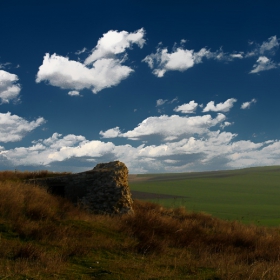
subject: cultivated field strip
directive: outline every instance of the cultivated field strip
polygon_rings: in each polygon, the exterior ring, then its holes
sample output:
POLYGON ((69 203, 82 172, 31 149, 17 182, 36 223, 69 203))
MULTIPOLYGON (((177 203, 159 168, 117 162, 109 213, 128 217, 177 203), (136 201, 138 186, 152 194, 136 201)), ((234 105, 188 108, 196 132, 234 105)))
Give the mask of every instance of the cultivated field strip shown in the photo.
POLYGON ((169 207, 178 207, 183 206, 192 211, 203 211, 224 219, 234 220, 240 220, 246 223, 251 223, 274 226, 280 225, 280 205, 279 201, 280 193, 280 166, 272 166, 270 167, 259 167, 236 170, 231 170, 207 172, 175 173, 129 175, 129 183, 131 190, 146 193, 153 193, 150 197, 146 194, 141 199, 147 199, 169 207))

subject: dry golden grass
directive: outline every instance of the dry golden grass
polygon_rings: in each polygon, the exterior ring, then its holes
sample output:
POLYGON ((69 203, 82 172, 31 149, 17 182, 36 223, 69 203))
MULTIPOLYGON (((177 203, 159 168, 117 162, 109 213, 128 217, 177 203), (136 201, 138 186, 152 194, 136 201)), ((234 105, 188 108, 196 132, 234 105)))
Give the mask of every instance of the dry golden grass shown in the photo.
POLYGON ((187 212, 184 208, 172 209, 166 209, 157 204, 138 202, 135 206, 135 215, 126 217, 123 226, 123 230, 136 238, 138 242, 134 248, 140 253, 144 255, 149 254, 169 254, 171 248, 181 249, 183 255, 188 254, 190 267, 209 267, 215 268, 220 279, 280 279, 280 232, 279 228, 270 228, 260 227, 253 225, 246 225, 233 221, 224 221, 215 218, 207 214, 187 212))
POLYGON ((0 279, 150 279, 206 279, 211 280, 264 279, 271 280, 280 279, 280 228, 267 228, 220 220, 204 213, 187 212, 184 208, 172 209, 166 209, 157 204, 147 202, 135 201, 134 206, 135 214, 118 217, 95 215, 90 214, 72 204, 63 198, 52 196, 40 187, 29 185, 19 182, 9 181, 7 175, 4 182, 0 182, 0 279))
POLYGON ((20 181, 37 178, 42 178, 58 176, 62 175, 71 174, 70 172, 53 172, 46 170, 32 171, 34 172, 26 171, 20 171, 16 170, 14 171, 0 171, 0 181, 7 181, 5 180, 14 181, 20 181))

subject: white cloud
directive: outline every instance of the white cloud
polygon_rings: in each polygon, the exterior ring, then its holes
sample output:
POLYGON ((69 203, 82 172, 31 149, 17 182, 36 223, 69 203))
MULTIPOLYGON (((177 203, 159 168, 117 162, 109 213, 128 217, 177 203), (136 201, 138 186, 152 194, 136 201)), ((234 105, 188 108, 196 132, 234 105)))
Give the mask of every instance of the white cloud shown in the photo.
POLYGON ((204 57, 208 58, 212 58, 213 54, 207 49, 203 48, 198 52, 194 52, 193 50, 183 49, 182 47, 178 47, 177 49, 170 53, 169 54, 167 48, 162 48, 158 47, 156 52, 149 55, 145 57, 142 61, 147 63, 150 68, 154 69, 152 73, 158 77, 163 77, 167 71, 179 71, 183 72, 192 67, 196 64, 201 63, 204 57))
POLYGON ((8 103, 12 100, 15 100, 19 98, 19 94, 21 90, 21 88, 20 84, 17 83, 18 79, 17 75, 13 74, 10 73, 3 70, 0 70, 0 97, 1 103, 8 103))
POLYGON ((210 58, 215 58, 216 54, 217 53, 212 53, 211 51, 206 49, 207 48, 202 48, 200 51, 193 54, 194 60, 194 62, 195 64, 202 63, 202 60, 204 57, 209 59, 210 58))
POLYGON ((233 58, 236 58, 243 59, 243 53, 237 53, 229 55, 233 58))
POLYGON ((70 89, 72 91, 78 91, 86 88, 91 90, 94 94, 106 88, 118 85, 123 80, 127 78, 134 70, 131 68, 123 64, 127 57, 125 51, 127 48, 131 48, 132 44, 136 44, 142 48, 145 42, 143 38, 145 34, 144 30, 141 29, 133 33, 129 33, 125 31, 109 31, 99 40, 97 46, 92 50, 92 54, 85 60, 84 64, 78 61, 72 60, 66 57, 60 56, 55 54, 51 55, 47 53, 44 57, 42 65, 39 68, 36 79, 37 83, 44 81, 48 82, 50 85, 59 87, 63 89, 70 89), (124 53, 122 58, 116 57, 116 54, 124 53))
MULTIPOLYGON (((234 153, 230 154, 228 157, 230 160, 229 166, 232 168, 239 168, 253 166, 259 166, 280 165, 280 144, 279 140, 271 142, 271 141, 262 142, 264 143, 255 144, 256 149, 254 147, 248 150, 247 151, 243 149, 234 153)), ((248 144, 252 145, 252 142, 248 143, 248 144)))
POLYGON ((51 148, 57 149, 63 147, 68 146, 72 146, 78 143, 82 143, 86 141, 86 138, 83 136, 79 135, 77 136, 73 134, 70 134, 62 138, 61 139, 62 134, 54 133, 51 137, 43 140, 41 139, 37 141, 33 141, 34 144, 38 143, 42 143, 47 146, 51 148))
MULTIPOLYGON (((269 55, 274 55, 279 47, 279 43, 276 35, 271 37, 267 39, 269 40, 263 42, 261 45, 257 44, 256 45, 255 49, 252 50, 246 53, 245 57, 259 56, 263 56, 264 54, 269 55)), ((250 45, 254 44, 254 42, 251 42, 250 45)))
POLYGON ((74 53, 78 55, 79 55, 83 53, 88 49, 84 47, 82 50, 78 50, 78 51, 74 53))
POLYGON ((246 53, 242 51, 229 53, 223 51, 222 46, 220 49, 213 52, 209 49, 205 48, 201 48, 197 53, 193 50, 185 49, 181 42, 181 46, 177 48, 177 44, 175 43, 171 52, 168 52, 168 48, 163 48, 161 42, 155 53, 146 56, 141 62, 146 62, 151 69, 153 74, 158 77, 163 77, 167 71, 179 71, 183 72, 193 67, 197 64, 202 63, 204 58, 207 59, 213 59, 219 61, 226 62, 230 62, 239 59, 247 58, 255 56, 259 56, 259 58, 253 69, 250 73, 256 73, 260 71, 268 70, 277 67, 277 64, 265 59, 269 59, 264 55, 274 55, 279 47, 279 42, 276 36, 271 36, 268 40, 263 42, 261 45, 257 45, 254 49, 246 53))
POLYGON ((219 126, 223 129, 228 126, 232 125, 234 123, 227 122, 227 121, 223 123, 219 126))
MULTIPOLYGON (((213 131, 209 131, 206 137, 200 138, 191 137, 183 139, 177 142, 169 142, 162 144, 158 146, 154 145, 143 147, 139 150, 140 155, 144 156, 148 156, 157 158, 170 156, 175 155, 182 155, 199 154, 204 153, 204 162, 215 156, 219 147, 225 145, 225 146, 229 145, 236 135, 228 132, 213 131)), ((219 153, 221 155, 224 153, 228 152, 228 147, 223 152, 222 148, 219 153)))
POLYGON ((49 165, 56 162, 62 162, 71 159, 80 162, 88 162, 88 166, 93 162, 102 162, 104 158, 111 160, 120 160, 126 163, 131 173, 141 173, 150 171, 159 172, 179 172, 209 170, 246 167, 257 165, 271 165, 280 163, 280 141, 268 141, 259 143, 255 143, 251 141, 235 141, 236 135, 229 132, 209 131, 204 137, 196 137, 192 136, 175 142, 168 142, 157 145, 142 145, 135 147, 128 145, 116 145, 111 142, 104 142, 95 140, 89 141, 82 136, 70 135, 63 136, 57 133, 47 139, 34 142, 32 146, 28 147, 19 147, 14 149, 6 150, 2 147, 0 153, 0 162, 7 162, 11 163, 15 166, 22 165, 49 165))
POLYGON ((69 159, 73 157, 100 157, 105 154, 112 152, 114 148, 114 144, 110 142, 106 143, 99 141, 87 141, 85 142, 84 142, 78 146, 73 147, 65 146, 61 147, 59 150, 48 154, 48 156, 47 160, 52 161, 62 161, 66 159, 69 159))
POLYGON ((170 54, 166 53, 162 56, 163 60, 163 63, 165 62, 164 60, 166 60, 165 68, 167 71, 170 70, 175 70, 184 71, 188 69, 189 68, 193 67, 194 63, 193 55, 193 51, 191 50, 185 50, 178 48, 175 52, 171 53, 170 54), (163 57, 166 56, 166 58, 163 57))
POLYGON ((164 115, 157 117, 150 117, 141 122, 137 127, 132 130, 128 131, 124 133, 120 133, 120 131, 118 127, 110 129, 105 132, 101 131, 100 134, 103 138, 107 138, 120 137, 128 138, 132 140, 138 140, 146 137, 153 136, 158 136, 162 138, 166 141, 176 139, 180 137, 187 137, 194 134, 199 134, 201 135, 207 133, 209 128, 215 126, 225 120, 225 116, 222 114, 218 114, 216 118, 213 118, 209 115, 189 117, 183 117, 176 115, 168 116, 164 115), (106 137, 108 135, 111 137, 106 137))
POLYGON ((177 106, 174 110, 175 112, 179 112, 183 113, 190 114, 195 112, 198 105, 198 103, 197 103, 193 100, 188 103, 182 104, 184 105, 177 106))
POLYGON ((252 104, 257 102, 257 100, 253 98, 251 101, 247 102, 245 102, 241 105, 241 109, 249 109, 252 104))
MULTIPOLYGON (((178 97, 176 97, 170 101, 168 99, 162 100, 164 99, 158 99, 156 102, 156 107, 163 106, 161 105, 167 104, 171 104, 178 101, 178 97)), ((158 108, 158 112, 161 112, 160 108, 159 110, 158 108)))
POLYGON ((166 162, 164 163, 171 164, 175 164, 179 162, 178 160, 167 159, 162 161, 166 162))
POLYGON ((121 135, 121 131, 120 131, 119 127, 114 127, 116 128, 109 129, 106 131, 104 132, 102 131, 101 130, 99 134, 103 137, 101 138, 112 138, 119 137, 121 135))
POLYGON ((133 44, 137 44, 141 49, 145 43, 144 35, 145 37, 145 32, 143 28, 141 28, 133 33, 129 33, 126 31, 122 31, 120 32, 111 30, 104 34, 102 38, 99 39, 96 47, 92 50, 92 54, 85 60, 85 64, 87 65, 101 58, 111 57, 117 54, 124 53, 127 48, 131 48, 133 44))
POLYGON ((11 63, 9 62, 5 62, 7 63, 0 63, 0 69, 4 69, 5 68, 9 65, 11 65, 11 63))
MULTIPOLYGON (((125 133, 121 133, 118 127, 101 133, 107 137, 130 137, 139 138, 143 136, 160 135, 164 138, 164 143, 153 145, 148 142, 135 147, 127 144, 123 145, 117 145, 111 142, 105 142, 97 140, 88 140, 84 136, 71 134, 64 136, 55 132, 50 138, 33 141, 33 145, 26 147, 20 147, 6 150, 0 146, 0 163, 17 166, 26 165, 49 166, 58 162, 64 162, 71 160, 77 166, 82 163, 86 165, 88 170, 92 163, 118 159, 126 163, 131 173, 156 172, 178 172, 211 170, 246 167, 261 165, 280 165, 280 140, 270 140, 258 143, 246 140, 235 140, 237 135, 226 131, 215 130, 215 125, 222 125, 226 127, 233 124, 225 121, 225 115, 218 114, 215 120, 209 116, 189 117, 170 116, 152 117, 148 118, 142 122, 134 129, 125 133)), ((41 122, 38 118, 37 125, 41 122)), ((11 114, 7 114, 8 120, 11 114)))
POLYGON ((80 91, 77 91, 73 90, 75 91, 70 91, 69 90, 68 95, 73 96, 81 96, 79 92, 80 91))
POLYGON ((178 97, 176 97, 170 101, 171 104, 178 101, 178 97))
POLYGON ((231 54, 223 52, 222 48, 214 52, 213 52, 206 48, 201 48, 197 53, 193 50, 184 49, 183 46, 177 47, 174 44, 173 51, 169 53, 167 48, 162 48, 160 43, 155 53, 153 53, 145 57, 142 61, 147 63, 149 67, 153 70, 152 73, 158 77, 163 77, 167 71, 179 71, 183 72, 191 68, 196 64, 202 63, 204 58, 227 62, 232 61, 237 58, 237 59, 241 59, 245 56, 243 52, 235 52, 231 54))
POLYGON ((222 62, 231 62, 235 60, 235 59, 239 59, 239 60, 244 58, 244 52, 238 52, 234 51, 233 53, 224 52, 222 48, 222 46, 220 49, 214 52, 210 52, 209 57, 222 62))
POLYGON ((61 134, 54 133, 52 137, 44 140, 34 141, 33 143, 34 145, 26 148, 22 147, 17 148, 0 152, 0 158, 5 159, 11 162, 15 165, 47 165, 53 162, 59 161, 63 161, 71 158, 75 158, 92 157, 90 158, 100 157, 104 154, 109 153, 115 146, 111 143, 106 143, 99 141, 88 141, 82 136, 71 135, 67 135, 63 138, 61 134))
POLYGON ((245 55, 246 58, 251 57, 258 56, 257 62, 253 65, 253 69, 249 72, 250 74, 254 73, 258 73, 262 71, 265 71, 279 67, 279 64, 273 62, 269 56, 274 56, 279 47, 279 43, 276 35, 271 37, 267 39, 269 40, 263 42, 261 45, 256 44, 256 48, 249 52, 245 55))
POLYGON ((262 43, 262 44, 259 49, 260 54, 264 54, 266 52, 274 52, 277 48, 278 50, 279 44, 277 37, 278 36, 273 36, 269 38, 268 41, 262 43))
POLYGON ((43 117, 38 118, 34 121, 29 122, 26 120, 16 115, 12 115, 10 114, 12 113, 9 112, 5 113, 0 113, 0 142, 12 142, 19 141, 29 132, 30 132, 44 123, 45 123, 45 121, 43 117))
POLYGON ((161 106, 167 102, 169 100, 165 99, 167 100, 159 99, 156 101, 156 107, 161 106))
POLYGON ((227 112, 232 108, 234 104, 237 100, 235 98, 231 98, 222 103, 217 103, 219 104, 215 105, 214 101, 210 101, 203 110, 203 112, 207 112, 211 111, 218 112, 227 112))
POLYGON ((46 54, 37 74, 36 82, 47 81, 52 85, 65 89, 81 90, 85 88, 91 89, 95 94, 105 88, 109 88, 118 84, 124 79, 128 77, 133 70, 126 66, 121 65, 121 61, 117 59, 99 59, 93 63, 93 68, 88 68, 81 63, 55 54, 52 55, 46 54))
POLYGON ((253 65, 253 70, 250 71, 250 73, 259 73, 257 72, 265 71, 279 67, 276 64, 265 56, 260 56, 256 62, 257 63, 253 65))

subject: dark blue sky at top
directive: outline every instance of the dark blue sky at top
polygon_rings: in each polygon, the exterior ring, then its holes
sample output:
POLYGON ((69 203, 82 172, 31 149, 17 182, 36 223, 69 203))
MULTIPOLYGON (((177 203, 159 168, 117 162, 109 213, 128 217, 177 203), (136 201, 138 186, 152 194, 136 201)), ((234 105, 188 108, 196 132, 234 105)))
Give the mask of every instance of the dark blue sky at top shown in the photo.
MULTIPOLYGON (((1 102, 0 113, 5 114, 9 112, 31 122, 40 117, 44 117, 45 123, 25 133, 19 131, 19 140, 5 140, 5 130, 10 124, 0 121, 0 144, 2 151, 0 158, 0 169, 43 169, 79 171, 87 169, 102 161, 119 159, 125 162, 132 172, 177 172, 237 168, 258 165, 280 164, 277 147, 280 136, 279 124, 280 120, 279 105, 280 72, 279 68, 280 58, 278 47, 270 54, 261 54, 232 61, 207 59, 183 71, 167 71, 163 77, 157 77, 143 60, 147 56, 156 52, 157 48, 167 48, 170 53, 178 47, 196 52, 204 48, 214 52, 222 51, 227 54, 241 53, 245 54, 258 48, 273 36, 280 37, 280 4, 276 1, 145 1, 86 1, 57 0, 41 1, 0 1, 0 39, 0 63, 2 70, 17 75, 20 86, 20 101, 1 102), (47 80, 36 83, 35 79, 46 53, 67 57, 71 60, 83 62, 95 47, 99 39, 110 30, 134 32, 141 28, 145 30, 145 43, 142 49, 135 44, 125 50, 127 57, 123 64, 135 70, 131 74, 112 87, 105 88, 94 94, 87 87, 79 91, 81 96, 71 96, 67 94, 71 90, 51 85, 47 80), (219 125, 210 125, 208 132, 189 135, 180 132, 188 128, 183 123, 177 139, 168 140, 162 138, 163 134, 149 130, 145 135, 133 140, 125 136, 103 138, 99 132, 118 127, 122 133, 133 130, 147 118, 176 115, 185 118, 210 114, 214 119, 218 113, 223 113, 230 124, 222 129, 219 125), (55 133, 61 134, 60 138, 69 135, 83 136, 88 141, 111 142, 114 147, 122 146, 123 152, 118 154, 114 149, 103 151, 98 155, 87 154, 80 157, 75 151, 49 161, 49 155, 66 147, 84 146, 80 141, 68 146, 64 143, 49 152, 47 147, 37 150, 30 148, 40 139, 45 140, 55 133), (203 141, 213 142, 218 147, 209 154, 208 147, 176 151, 176 142, 191 137, 203 141), (237 100, 228 111, 211 111, 202 114, 202 109, 210 102, 223 103, 232 97, 237 100), (260 56, 267 56, 274 64, 274 68, 250 74, 257 60, 260 56), (167 143, 173 144, 170 153, 164 154, 158 150, 148 154, 134 150, 141 145, 156 148, 167 143), (233 138, 224 146, 207 133, 217 131, 235 134, 233 138), (195 112, 188 114, 174 111, 175 107, 188 103, 193 100, 199 104, 195 112), (24 163, 25 154, 17 151, 20 146, 30 156, 30 151, 36 150, 38 159, 33 158, 24 163), (263 146, 252 147, 250 143, 258 144, 270 140, 275 141, 272 148, 262 151, 263 146), (240 109, 242 103, 256 100, 246 109, 240 109), (167 100, 162 106, 155 106, 160 99, 167 100), (237 156, 238 152, 241 161, 230 164, 237 156), (236 144, 245 147, 229 151, 236 144), (133 147, 126 153, 124 144, 133 147), (219 156, 219 144, 224 150, 219 156), (88 49, 83 53, 77 55, 83 48, 88 49), (180 45, 182 39, 187 41, 180 45), (244 145, 240 141, 248 141, 244 145), (40 153, 44 149, 45 154, 40 153)), ((155 122, 152 126, 161 126, 160 122, 155 122)))

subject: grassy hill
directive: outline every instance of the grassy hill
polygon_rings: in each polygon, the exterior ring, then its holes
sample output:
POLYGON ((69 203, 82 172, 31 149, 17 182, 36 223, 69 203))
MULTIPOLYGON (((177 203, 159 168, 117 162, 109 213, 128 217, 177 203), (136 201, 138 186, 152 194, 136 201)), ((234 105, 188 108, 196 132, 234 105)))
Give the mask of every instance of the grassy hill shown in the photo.
POLYGON ((280 246, 280 232, 278 228, 247 225, 234 221, 221 220, 208 214, 187 211, 183 208, 165 208, 158 204, 140 201, 134 201, 135 215, 113 216, 92 215, 73 205, 65 199, 53 196, 37 186, 26 185, 14 177, 12 181, 6 176, 0 178, 5 178, 0 183, 0 279, 115 279, 139 280, 144 279, 189 279, 193 280, 258 279, 276 280, 280 278, 279 250, 280 246))
POLYGON ((206 172, 163 174, 156 174, 134 175, 130 176, 130 184, 131 190, 149 193, 170 195, 168 199, 153 196, 151 200, 147 194, 147 199, 169 207, 180 206, 184 206, 189 210, 206 212, 223 219, 235 220, 239 220, 245 223, 254 223, 264 225, 276 226, 280 225, 280 205, 279 201, 280 195, 280 166, 274 166, 272 167, 263 167, 249 168, 237 170, 206 172))

